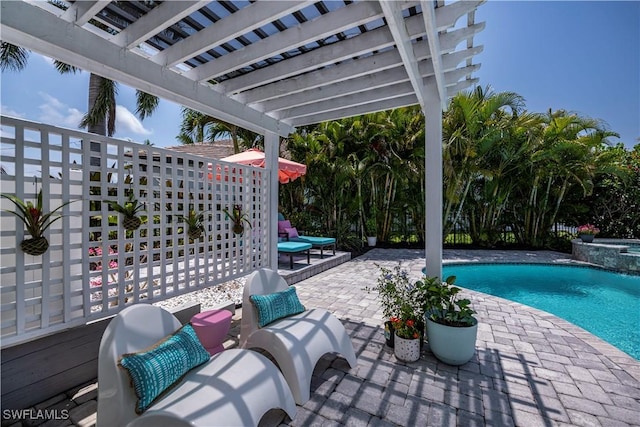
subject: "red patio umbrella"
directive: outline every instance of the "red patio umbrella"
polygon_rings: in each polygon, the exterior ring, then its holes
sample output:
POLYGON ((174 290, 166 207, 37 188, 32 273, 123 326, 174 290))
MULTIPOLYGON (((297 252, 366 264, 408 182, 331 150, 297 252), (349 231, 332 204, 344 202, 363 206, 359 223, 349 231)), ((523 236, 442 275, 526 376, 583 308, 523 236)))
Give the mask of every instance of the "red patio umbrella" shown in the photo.
MULTIPOLYGON (((305 174, 306 172, 306 165, 279 157, 278 160, 278 172, 279 182, 283 184, 290 182, 305 174)), ((258 149, 252 148, 241 153, 236 154, 220 159, 223 161, 236 163, 258 167, 265 167, 265 153, 258 149)))

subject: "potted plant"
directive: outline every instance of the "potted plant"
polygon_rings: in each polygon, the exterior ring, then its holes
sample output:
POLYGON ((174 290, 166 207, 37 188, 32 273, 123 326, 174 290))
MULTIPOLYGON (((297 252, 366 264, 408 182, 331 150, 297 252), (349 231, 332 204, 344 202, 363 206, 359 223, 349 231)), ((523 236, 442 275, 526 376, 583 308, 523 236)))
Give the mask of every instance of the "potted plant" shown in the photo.
MULTIPOLYGON (((377 292, 379 304, 386 319, 384 326, 386 344, 391 348, 395 348, 396 326, 406 326, 406 322, 410 320, 413 326, 418 331, 420 348, 422 346, 424 334, 423 309, 423 303, 426 299, 425 294, 426 287, 419 281, 411 284, 408 272, 402 269, 401 262, 392 269, 378 265, 380 272, 375 287, 365 287, 364 290, 368 292, 377 292)), ((405 336, 414 334, 402 333, 406 331, 400 333, 405 336)))
POLYGON ((413 313, 409 313, 399 318, 394 317, 390 318, 394 328, 395 338, 394 353, 397 359, 407 362, 416 362, 420 357, 420 342, 421 332, 419 322, 414 318, 413 313))
POLYGON ((49 242, 43 234, 53 223, 62 217, 62 214, 56 212, 72 201, 64 203, 52 211, 46 214, 43 211, 43 201, 42 188, 37 195, 35 206, 31 201, 24 201, 13 195, 3 193, 1 196, 11 201, 17 207, 17 211, 6 211, 13 214, 22 220, 31 238, 23 240, 20 245, 22 250, 29 255, 37 256, 45 253, 49 246, 49 242))
POLYGON ((466 363, 474 356, 478 324, 477 319, 473 316, 476 312, 470 308, 470 299, 457 297, 461 289, 454 286, 455 276, 450 276, 443 282, 435 277, 425 278, 424 282, 427 292, 425 300, 423 301, 427 328, 427 339, 431 350, 438 359, 450 365, 461 365, 466 363))
POLYGON ((377 242, 377 223, 374 215, 366 219, 365 228, 367 236, 367 242, 368 246, 372 247, 376 246, 377 242))
POLYGON ((190 210, 188 216, 179 215, 179 218, 181 218, 187 226, 187 234, 191 240, 196 240, 200 238, 203 233, 205 233, 204 216, 205 212, 197 212, 194 210, 190 210))
POLYGON ((251 229, 251 224, 247 213, 243 213, 242 205, 238 204, 234 204, 230 211, 228 208, 224 208, 223 211, 226 215, 227 218, 231 220, 233 224, 232 229, 234 233, 238 235, 242 235, 244 231, 244 224, 248 225, 251 229))
POLYGON ((141 224, 141 220, 137 215, 139 212, 144 210, 144 204, 141 204, 135 197, 134 190, 130 189, 127 201, 122 206, 115 201, 106 201, 113 210, 120 213, 124 216, 123 223, 124 230, 135 230, 139 228, 141 224))
POLYGON ((599 233, 600 231, 598 228, 591 224, 586 224, 578 227, 577 233, 580 238, 583 242, 589 243, 593 242, 595 235, 599 233))

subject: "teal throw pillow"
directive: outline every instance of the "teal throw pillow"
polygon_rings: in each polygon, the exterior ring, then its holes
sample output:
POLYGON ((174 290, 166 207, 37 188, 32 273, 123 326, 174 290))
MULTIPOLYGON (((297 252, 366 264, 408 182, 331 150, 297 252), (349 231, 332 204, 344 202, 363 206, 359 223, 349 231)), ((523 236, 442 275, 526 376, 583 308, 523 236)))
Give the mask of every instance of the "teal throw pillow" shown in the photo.
POLYGON ((152 405, 156 399, 180 380, 190 370, 210 360, 210 355, 200 342, 192 326, 187 324, 176 332, 157 343, 149 350, 137 353, 124 354, 118 364, 121 368, 125 369, 129 376, 136 395, 138 399, 136 406, 136 413, 141 414, 152 405))
POLYGON ((303 312, 305 308, 298 299, 295 287, 291 286, 287 290, 271 294, 263 295, 251 295, 250 299, 256 308, 258 316, 259 324, 261 328, 279 319, 303 312))

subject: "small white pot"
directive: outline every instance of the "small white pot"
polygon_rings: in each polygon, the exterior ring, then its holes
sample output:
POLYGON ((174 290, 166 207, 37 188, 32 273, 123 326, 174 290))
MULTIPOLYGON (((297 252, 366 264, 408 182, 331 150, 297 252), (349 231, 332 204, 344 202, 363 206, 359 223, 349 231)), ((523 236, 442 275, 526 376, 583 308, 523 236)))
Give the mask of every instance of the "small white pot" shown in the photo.
POLYGON ((394 349, 394 353, 397 359, 407 362, 413 362, 417 361, 420 357, 420 339, 407 339, 400 337, 396 334, 395 336, 394 349))
POLYGON ((443 362, 452 365, 461 365, 467 363, 474 356, 478 324, 476 320, 475 325, 466 327, 456 327, 439 324, 427 318, 427 336, 430 349, 436 357, 443 362))
POLYGON ((375 247, 377 243, 377 237, 373 236, 374 237, 367 237, 367 240, 368 246, 373 247, 375 247))

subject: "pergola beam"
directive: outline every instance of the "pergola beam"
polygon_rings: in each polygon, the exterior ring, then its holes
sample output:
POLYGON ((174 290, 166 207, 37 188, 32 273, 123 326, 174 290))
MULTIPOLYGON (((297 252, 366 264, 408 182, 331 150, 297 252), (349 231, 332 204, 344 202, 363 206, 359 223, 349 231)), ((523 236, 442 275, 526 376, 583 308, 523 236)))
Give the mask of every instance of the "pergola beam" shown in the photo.
MULTIPOLYGON (((306 88, 304 91, 256 104, 257 109, 270 112, 289 109, 358 92, 370 90, 402 82, 409 80, 400 62, 396 67, 377 72, 372 72, 373 68, 369 66, 371 61, 367 61, 358 68, 350 64, 341 64, 335 67, 346 66, 345 74, 350 74, 353 78, 332 84, 328 84, 321 87, 306 88)), ((481 46, 476 47, 444 56, 444 66, 446 72, 455 70, 459 63, 483 50, 481 46)), ((418 64, 422 78, 432 75, 432 70, 428 69, 431 60, 425 60, 418 64)), ((397 54, 394 50, 380 55, 397 54)), ((372 58, 376 55, 362 59, 372 58)), ((475 70, 469 68, 470 72, 475 70)), ((374 59, 374 63, 379 62, 374 59)))
MULTIPOLYGON (((284 121, 289 123, 294 126, 299 126, 323 122, 324 121, 336 120, 341 118, 377 112, 395 108, 404 107, 418 104, 417 99, 414 95, 401 96, 403 97, 393 98, 379 103, 375 102, 356 106, 349 106, 334 110, 321 113, 311 116, 307 116, 284 121), (393 106, 394 103, 398 105, 393 106)), ((461 81, 447 87, 447 96, 451 97, 459 92, 468 88, 478 83, 479 79, 475 78, 461 81)), ((435 81, 433 81, 432 85, 435 85, 435 81)))
POLYGON ((439 93, 442 109, 446 109, 446 100, 444 74, 441 56, 440 44, 438 32, 436 27, 435 6, 433 1, 426 1, 422 0, 421 2, 422 14, 427 34, 427 38, 430 51, 434 53, 432 56, 432 61, 438 93, 439 93))
POLYGON ((302 46, 347 30, 377 19, 382 15, 377 3, 373 2, 362 2, 349 5, 341 9, 340 13, 323 15, 313 20, 285 30, 237 51, 230 53, 184 73, 190 78, 199 81, 206 81, 281 53, 298 46, 302 46))
MULTIPOLYGON (((279 82, 287 78, 328 66, 334 67, 336 62, 345 61, 357 56, 366 54, 370 51, 384 49, 393 45, 393 40, 385 29, 377 29, 339 43, 328 45, 315 50, 313 56, 301 55, 259 70, 232 79, 219 85, 220 90, 228 94, 244 91, 261 86, 265 83, 279 82)), ((241 99, 244 94, 240 94, 241 99)))
POLYGON ((178 22, 185 17, 205 6, 207 2, 197 1, 165 1, 131 24, 113 38, 113 43, 124 48, 130 49, 145 41, 154 35, 160 33, 165 28, 178 22))
POLYGON ((295 1, 291 0, 283 1, 260 1, 252 4, 234 13, 233 19, 223 19, 208 27, 178 42, 155 55, 150 59, 155 63, 166 66, 171 66, 201 54, 215 46, 219 46, 253 30, 261 27, 307 6, 312 0, 295 1))
POLYGON ((374 102, 353 107, 343 108, 329 112, 317 114, 318 115, 303 117, 289 121, 293 126, 298 126, 312 124, 365 114, 419 104, 415 94, 411 94, 378 102, 374 102))
MULTIPOLYGON (((271 100, 342 81, 348 80, 384 70, 402 66, 402 59, 395 49, 377 53, 360 58, 306 73, 301 75, 296 75, 314 67, 312 58, 305 59, 301 56, 272 66, 234 79, 227 83, 220 84, 220 90, 227 93, 232 89, 243 87, 259 85, 261 81, 271 81, 271 77, 265 76, 269 69, 273 68, 273 80, 279 72, 281 77, 275 82, 243 92, 236 96, 237 100, 251 104, 271 100), (301 61, 306 61, 304 66, 298 66, 301 61), (296 76, 284 79, 290 75, 296 76)), ((327 54, 332 55, 331 59, 325 58, 323 54, 319 54, 321 61, 319 65, 331 64, 331 60, 340 60, 358 55, 358 52, 366 51, 361 41, 356 43, 356 39, 362 39, 367 44, 366 49, 374 49, 378 50, 392 45, 393 41, 389 33, 385 31, 374 30, 355 38, 342 43, 340 49, 348 47, 345 52, 331 47, 317 49, 321 51, 327 48, 327 54), (384 44, 372 42, 372 38, 385 40, 384 44)), ((470 37, 484 28, 484 22, 468 28, 463 28, 442 34, 440 43, 443 53, 453 51, 460 42, 470 37)), ((413 45, 414 53, 419 61, 430 57, 429 47, 424 43, 413 45)), ((420 30, 414 28, 411 34, 412 38, 420 36, 420 30)), ((272 109, 257 107, 267 112, 272 109)), ((410 17, 407 21, 412 22, 410 17)))
MULTIPOLYGON (((381 101, 406 95, 413 93, 412 85, 408 82, 408 78, 405 77, 403 83, 401 79, 399 83, 365 89, 353 93, 340 96, 295 108, 287 109, 275 115, 278 119, 283 120, 318 114, 330 111, 354 107, 364 104, 368 104, 377 100, 381 101)), ((463 77, 473 71, 479 69, 479 65, 473 65, 470 67, 465 67, 448 72, 445 76, 445 85, 455 85, 463 77)), ((423 73, 429 77, 433 77, 433 73, 423 73)), ((423 78, 423 82, 428 81, 423 78)))
MULTIPOLYGON (((374 51, 379 51, 391 46, 396 42, 386 28, 381 27, 352 38, 317 49, 310 55, 301 55, 221 83, 218 88, 221 92, 229 94, 245 91, 260 87, 265 87, 266 82, 277 84, 287 78, 311 71, 326 66, 334 66, 338 62, 350 60, 355 57, 374 51)), ((438 11, 437 20, 438 28, 444 29, 454 24, 457 19, 469 10, 466 8, 454 7, 455 5, 442 7, 443 11, 438 11)), ((415 39, 426 35, 421 16, 410 16, 404 21, 411 39, 415 39)), ((469 33, 459 29, 445 35, 456 34, 460 42, 469 36, 469 33)), ((240 93, 237 99, 246 102, 253 102, 257 100, 250 97, 245 97, 245 93, 240 93)), ((457 42, 451 46, 451 50, 455 49, 457 42)), ((401 64, 400 56, 397 64, 401 64)), ((483 28, 477 27, 478 32, 483 28)), ((378 68, 377 64, 372 68, 378 68)))
MULTIPOLYGON (((380 5, 384 13, 388 26, 390 32, 395 42, 396 48, 402 60, 405 69, 421 108, 424 109, 425 101, 425 96, 418 66, 418 61, 413 51, 412 43, 402 15, 402 9, 400 3, 393 1, 385 0, 381 0, 380 5)), ((434 54, 440 55, 439 51, 434 54)))
POLYGON ((373 102, 382 102, 388 99, 396 98, 402 96, 413 94, 413 90, 412 85, 406 81, 397 84, 389 85, 379 88, 342 96, 326 100, 296 108, 285 110, 275 116, 282 120, 289 119, 320 114, 329 111, 338 110, 355 107, 373 102))
POLYGON ((111 2, 108 0, 100 0, 98 1, 78 1, 72 4, 61 16, 62 19, 68 22, 74 22, 77 26, 82 26, 85 24, 111 2))

